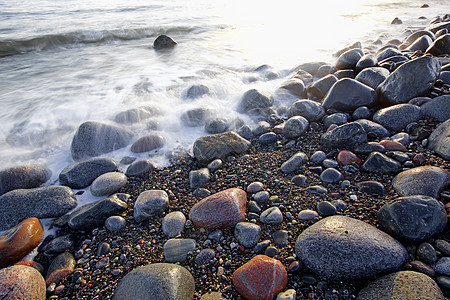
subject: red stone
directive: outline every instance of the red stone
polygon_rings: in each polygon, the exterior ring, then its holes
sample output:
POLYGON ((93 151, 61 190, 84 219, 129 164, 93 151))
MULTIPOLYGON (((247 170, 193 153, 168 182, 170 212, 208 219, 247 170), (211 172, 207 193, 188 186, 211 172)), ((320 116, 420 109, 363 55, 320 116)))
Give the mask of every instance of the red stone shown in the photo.
POLYGON ((29 266, 34 268, 42 274, 44 270, 44 267, 39 263, 33 261, 23 260, 25 261, 20 261, 14 264, 15 265, 22 265, 29 266))
POLYGON ((283 292, 287 285, 287 274, 286 270, 280 261, 269 257, 265 255, 257 255, 234 272, 232 276, 232 281, 234 286, 240 295, 246 299, 259 300, 268 300, 275 299, 278 293, 283 292))
POLYGON ((396 151, 407 152, 407 150, 405 146, 399 142, 395 141, 387 140, 383 140, 379 142, 386 150, 392 151, 396 151))
POLYGON ((35 269, 31 267, 22 265, 15 265, 0 270, 0 297, 3 299, 25 299, 46 300, 46 289, 45 282, 41 274, 35 269))
POLYGON ((16 262, 24 257, 40 244, 44 234, 44 230, 40 222, 37 218, 32 217, 25 220, 6 231, 0 236, 0 267, 4 267, 16 262))
POLYGON ((245 216, 247 205, 247 193, 241 189, 235 188, 231 188, 209 196, 203 199, 194 205, 190 211, 189 217, 195 226, 210 229, 221 229, 233 227, 239 222, 245 221, 245 216))
POLYGON ((337 162, 341 165, 350 165, 353 163, 357 163, 355 164, 359 165, 361 164, 361 160, 357 155, 350 151, 346 150, 341 150, 337 156, 337 162))
MULTIPOLYGON (((450 202, 446 204, 445 205, 444 207, 448 215, 449 213, 450 215, 450 202)), ((449 223, 450 225, 450 222, 449 223)))
POLYGON ((413 158, 413 160, 414 164, 419 165, 424 164, 426 160, 426 157, 421 153, 416 154, 413 158))

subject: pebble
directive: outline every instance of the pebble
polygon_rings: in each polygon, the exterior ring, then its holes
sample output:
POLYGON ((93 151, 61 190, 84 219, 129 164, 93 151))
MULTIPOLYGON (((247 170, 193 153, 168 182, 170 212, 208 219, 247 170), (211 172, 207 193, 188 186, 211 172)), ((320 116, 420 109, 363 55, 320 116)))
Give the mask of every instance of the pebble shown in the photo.
POLYGON ((338 199, 339 200, 334 200, 330 203, 336 207, 336 211, 340 212, 344 212, 347 208, 347 204, 342 200, 338 199))
POLYGON ((306 184, 307 177, 303 175, 295 175, 291 180, 291 182, 297 186, 302 187, 304 187, 306 184))
POLYGON ((197 198, 202 199, 207 197, 211 195, 211 192, 208 190, 204 188, 196 188, 193 193, 197 198))
POLYGON ((334 168, 327 168, 321 173, 320 178, 323 182, 334 184, 337 183, 343 179, 343 176, 341 172, 334 168))
POLYGON ((316 211, 310 210, 303 210, 299 212, 298 217, 299 220, 306 221, 311 220, 318 217, 319 215, 316 211))
POLYGON ((209 166, 207 166, 210 171, 214 171, 220 168, 221 166, 222 168, 223 163, 221 159, 216 159, 212 161, 207 165, 209 166))
POLYGON ((377 181, 361 181, 363 182, 358 182, 356 185, 359 191, 359 192, 369 194, 367 195, 371 195, 373 194, 383 196, 386 192, 385 188, 383 184, 377 181))
POLYGON ((285 291, 278 294, 276 300, 295 300, 297 295, 295 290, 293 289, 289 289, 285 291))
POLYGON ((325 187, 318 185, 314 185, 316 186, 311 186, 307 187, 307 191, 312 194, 319 195, 328 193, 328 191, 325 187))
POLYGON ((441 239, 437 239, 434 244, 436 249, 440 251, 444 256, 450 256, 450 243, 446 241, 441 239))
POLYGON ((195 264, 196 262, 197 266, 201 266, 209 264, 211 260, 215 257, 215 251, 212 249, 202 249, 195 259, 195 264))
POLYGON ((265 252, 265 251, 270 244, 271 243, 270 240, 264 240, 256 245, 253 249, 254 252, 258 254, 265 252))
POLYGON ((248 204, 248 209, 250 212, 257 213, 257 214, 261 212, 262 211, 260 207, 257 202, 253 201, 249 201, 248 204))
POLYGON ((299 272, 303 267, 301 262, 297 260, 296 260, 291 263, 290 264, 288 268, 288 273, 295 274, 299 272))
POLYGON ((295 154, 281 165, 281 171, 287 174, 297 171, 302 166, 307 162, 307 158, 306 154, 302 152, 299 152, 295 154))
POLYGON ((247 248, 251 248, 255 246, 260 238, 261 234, 261 228, 259 225, 248 222, 240 222, 236 224, 234 231, 234 235, 240 244, 247 248))
POLYGON ((334 168, 338 167, 338 162, 336 160, 330 159, 325 159, 322 163, 323 167, 326 168, 334 168))
POLYGON ((110 172, 103 174, 96 178, 93 182, 90 188, 92 195, 97 196, 107 196, 116 192, 121 188, 127 183, 127 176, 121 173, 117 172, 110 172))
POLYGON ((64 252, 55 257, 52 261, 48 269, 46 277, 46 284, 48 285, 52 283, 57 283, 73 272, 76 263, 73 255, 69 252, 64 252))
POLYGON ((357 155, 352 152, 348 150, 342 150, 338 153, 337 157, 337 161, 339 164, 340 165, 350 165, 353 163, 357 164, 355 165, 359 165, 361 164, 361 160, 357 155))
POLYGON ((414 270, 427 275, 433 278, 435 277, 435 271, 429 266, 421 261, 412 261, 409 263, 413 269, 414 270))
POLYGON ((165 191, 161 190, 147 190, 140 193, 134 205, 134 211, 133 215, 136 222, 141 222, 152 217, 160 215, 168 208, 169 200, 169 196, 165 191))
POLYGON ((450 276, 450 257, 441 257, 436 263, 430 264, 430 266, 436 273, 441 275, 450 276))
POLYGON ((274 243, 277 247, 283 248, 287 246, 288 244, 288 231, 284 230, 278 230, 274 232, 272 236, 274 243))
POLYGON ((327 157, 325 152, 318 150, 320 151, 316 151, 311 155, 310 159, 310 163, 316 165, 321 165, 322 163, 327 157))
POLYGON ((271 207, 262 212, 260 216, 260 221, 265 224, 277 224, 282 223, 283 219, 283 216, 281 210, 277 207, 271 207))
POLYGON ((446 276, 438 276, 436 279, 436 281, 438 285, 447 289, 450 289, 450 277, 446 276))
POLYGON ((252 182, 247 188, 247 192, 251 194, 253 194, 263 190, 264 186, 263 183, 259 182, 252 182))
POLYGON ((401 143, 397 141, 391 140, 383 140, 379 142, 386 150, 394 151, 407 152, 407 150, 405 146, 401 143))
POLYGON ((265 204, 269 201, 270 195, 267 191, 260 191, 253 195, 253 199, 259 204, 263 205, 265 204))
POLYGON ((263 134, 259 137, 259 141, 261 144, 262 145, 269 145, 276 144, 277 140, 277 136, 276 134, 272 132, 268 132, 268 133, 263 134))
POLYGON ((129 165, 125 173, 126 176, 141 176, 147 174, 151 171, 157 168, 156 167, 156 166, 151 160, 147 159, 140 159, 136 161, 129 165))
POLYGON ((417 250, 417 255, 420 261, 425 262, 423 263, 429 264, 433 263, 437 261, 437 256, 436 252, 434 248, 431 244, 425 242, 420 244, 417 250))
POLYGON ((108 217, 105 222, 105 226, 108 230, 113 231, 119 231, 126 227, 126 221, 123 217, 119 216, 110 216, 112 217, 108 217))
POLYGON ((189 253, 193 252, 196 248, 196 241, 193 239, 170 239, 164 243, 164 257, 167 262, 180 262, 186 260, 189 253))
POLYGON ((331 216, 335 214, 336 214, 337 210, 336 208, 331 202, 327 201, 322 201, 317 204, 317 209, 319 213, 320 214, 324 216, 331 216))
POLYGON ((175 211, 168 214, 163 218, 162 223, 162 229, 165 235, 169 236, 171 238, 175 237, 181 232, 184 230, 184 226, 186 222, 186 218, 184 214, 179 211, 175 211))
POLYGON ((277 248, 273 246, 268 246, 265 250, 265 255, 272 258, 276 256, 278 252, 277 248))
POLYGON ((190 171, 189 176, 190 188, 193 189, 200 188, 202 187, 209 182, 210 178, 211 178, 209 169, 207 168, 202 168, 202 169, 190 171))

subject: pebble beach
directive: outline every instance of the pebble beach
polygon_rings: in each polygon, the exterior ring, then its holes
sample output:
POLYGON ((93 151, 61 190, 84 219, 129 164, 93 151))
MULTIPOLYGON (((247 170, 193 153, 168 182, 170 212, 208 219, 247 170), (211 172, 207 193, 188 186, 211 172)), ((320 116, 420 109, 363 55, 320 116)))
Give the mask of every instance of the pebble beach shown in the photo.
MULTIPOLYGON (((275 95, 259 89, 251 89, 243 94, 235 110, 257 121, 253 127, 241 120, 216 117, 205 108, 187 111, 181 118, 194 127, 204 126, 209 135, 198 138, 191 149, 175 149, 171 154, 169 167, 157 167, 151 160, 126 156, 118 162, 104 155, 130 145, 133 153, 144 153, 163 147, 165 138, 155 133, 139 136, 125 126, 86 122, 80 125, 72 140, 71 152, 74 162, 62 170, 56 183, 48 183, 51 175, 46 167, 22 166, 0 171, 0 230, 6 230, 0 238, 0 295, 6 299, 347 299, 448 299, 450 295, 450 239, 447 219, 450 205, 450 16, 442 15, 430 21, 428 27, 412 31, 404 38, 366 45, 357 42, 337 52, 336 63, 314 62, 293 66, 275 95), (88 192, 100 200, 78 207, 76 199, 88 192), (50 219, 54 234, 45 236, 40 219, 50 219), (21 260, 34 250, 33 260, 21 260)), ((154 40, 154 51, 170 51, 178 44, 171 37, 163 35, 154 40)), ((121 114, 116 118, 127 121, 155 113, 149 106, 121 114)), ((187 91, 186 98, 201 98, 210 92, 206 85, 194 85, 187 91)), ((268 78, 274 75, 270 67, 265 65, 254 71, 268 78)))

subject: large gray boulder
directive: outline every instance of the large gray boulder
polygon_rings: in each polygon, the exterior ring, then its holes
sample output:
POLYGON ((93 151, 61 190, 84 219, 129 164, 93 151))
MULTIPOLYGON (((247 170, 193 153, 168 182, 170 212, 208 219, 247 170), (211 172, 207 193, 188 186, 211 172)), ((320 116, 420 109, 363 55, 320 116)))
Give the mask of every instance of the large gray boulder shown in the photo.
POLYGON ((421 166, 404 171, 400 173, 393 179, 392 184, 393 188, 400 196, 421 195, 429 196, 437 199, 441 191, 447 187, 450 183, 450 173, 447 171, 438 167, 430 166, 421 166))
POLYGON ((370 67, 372 68, 367 68, 363 70, 356 76, 355 80, 356 80, 370 87, 375 90, 376 90, 379 85, 388 77, 390 73, 389 72, 386 68, 380 67, 370 67))
POLYGON ((264 109, 272 106, 273 102, 272 96, 266 92, 254 89, 251 89, 244 94, 242 98, 237 107, 237 111, 241 113, 248 113, 256 109, 264 109))
POLYGON ((109 158, 92 158, 90 159, 73 163, 63 169, 59 175, 60 184, 76 189, 80 189, 84 188, 88 186, 98 177, 103 174, 110 172, 114 172, 118 170, 118 164, 113 160, 109 158))
POLYGON ((358 145, 367 142, 367 135, 365 131, 363 126, 356 122, 351 122, 339 126, 333 129, 328 131, 320 137, 320 142, 325 148, 330 149, 335 148, 344 149, 348 149, 352 150, 354 148, 358 145))
POLYGON ((48 186, 32 189, 17 189, 0 196, 1 209, 0 212, 0 231, 8 229, 16 225, 23 220, 31 217, 35 217, 39 219, 46 218, 60 217, 76 207, 77 203, 77 200, 74 193, 69 187, 61 186, 48 186))
POLYGON ((424 116, 430 117, 441 122, 444 122, 450 119, 450 95, 443 95, 438 97, 437 97, 423 104, 421 107, 422 112, 424 116))
POLYGON ((19 166, 10 168, 0 171, 0 196, 10 191, 17 189, 25 189, 34 188, 38 187, 50 179, 51 175, 51 171, 45 167, 37 166, 19 166))
POLYGON ((410 123, 418 121, 422 116, 422 112, 420 107, 410 104, 398 104, 379 110, 375 113, 373 117, 373 121, 380 124, 389 130, 396 132, 400 132, 410 123))
POLYGON ((131 299, 136 300, 159 299, 191 300, 194 296, 195 290, 195 282, 191 273, 183 267, 178 265, 166 263, 154 263, 137 268, 126 275, 119 283, 114 293, 113 300, 126 300, 131 299))
POLYGON ((306 119, 310 122, 318 121, 326 114, 321 104, 315 101, 304 99, 302 99, 295 102, 289 107, 288 114, 289 117, 300 116, 304 117, 306 119))
POLYGON ((329 280, 340 280, 357 279, 375 276, 381 274, 398 270, 406 261, 408 256, 406 249, 397 241, 389 235, 366 223, 358 220, 343 216, 330 216, 314 224, 302 232, 297 239, 295 246, 295 252, 297 256, 307 267, 318 275, 329 280))
POLYGON ((201 162, 207 163, 217 158, 223 158, 232 154, 237 154, 242 153, 246 151, 251 147, 251 143, 237 134, 231 131, 223 133, 200 137, 194 142, 193 149, 194 156, 201 162))
POLYGON ((447 120, 436 128, 429 137, 428 148, 436 152, 440 156, 450 161, 450 120, 447 120))
POLYGON ((98 123, 89 121, 81 124, 73 138, 71 148, 72 158, 75 160, 79 160, 88 158, 111 152, 129 145, 135 134, 130 130, 126 128, 117 126, 98 123))
POLYGON ((412 98, 423 95, 425 93, 431 88, 438 77, 440 72, 440 63, 434 58, 424 56, 410 61, 400 66, 392 73, 388 77, 377 89, 381 102, 387 105, 394 105, 408 102, 412 98))

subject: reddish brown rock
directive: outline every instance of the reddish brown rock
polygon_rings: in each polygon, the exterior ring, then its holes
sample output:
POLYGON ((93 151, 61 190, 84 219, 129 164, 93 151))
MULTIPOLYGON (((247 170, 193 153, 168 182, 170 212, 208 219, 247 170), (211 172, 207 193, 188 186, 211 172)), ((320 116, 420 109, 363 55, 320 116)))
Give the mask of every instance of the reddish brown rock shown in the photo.
POLYGON ((46 284, 49 285, 54 282, 57 283, 64 278, 73 272, 76 263, 73 255, 69 252, 65 252, 60 254, 55 258, 53 260, 48 269, 46 279, 46 284))
POLYGON ((15 265, 0 270, 0 299, 21 299, 46 300, 46 289, 45 282, 41 274, 35 269, 31 267, 20 265, 15 265))
POLYGON ((211 229, 222 229, 232 227, 238 223, 245 220, 245 216, 247 200, 247 195, 245 191, 237 188, 231 188, 209 196, 203 199, 194 205, 189 213, 189 217, 195 226, 211 229))
POLYGON ((387 140, 383 140, 379 142, 386 150, 390 151, 394 151, 407 152, 407 150, 404 145, 399 142, 395 141, 387 140))
POLYGON ((433 278, 434 276, 435 278, 435 272, 431 267, 420 261, 411 261, 409 264, 411 265, 412 269, 419 272, 427 275, 433 278))
POLYGON ((0 267, 4 267, 16 262, 24 257, 40 244, 44 235, 44 231, 40 222, 37 218, 32 217, 25 220, 6 231, 0 237, 0 267))
POLYGON ((355 164, 359 165, 361 164, 361 160, 357 155, 350 151, 346 150, 341 150, 343 151, 340 151, 337 157, 337 162, 341 165, 350 165, 353 163, 357 163, 355 164))
POLYGON ((265 255, 257 255, 234 272, 232 276, 232 281, 234 286, 240 295, 246 299, 259 300, 266 300, 275 299, 278 293, 282 292, 287 287, 287 273, 281 262, 265 255))
POLYGON ((44 270, 44 267, 39 263, 32 261, 24 260, 16 263, 13 265, 20 265, 29 266, 34 268, 42 274, 44 270))
POLYGON ((415 155, 412 160, 413 160, 414 164, 419 165, 421 165, 425 163, 426 159, 425 155, 421 154, 423 153, 419 153, 415 155))

